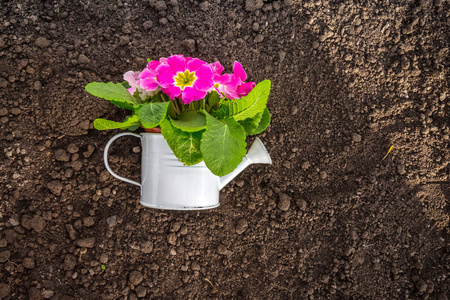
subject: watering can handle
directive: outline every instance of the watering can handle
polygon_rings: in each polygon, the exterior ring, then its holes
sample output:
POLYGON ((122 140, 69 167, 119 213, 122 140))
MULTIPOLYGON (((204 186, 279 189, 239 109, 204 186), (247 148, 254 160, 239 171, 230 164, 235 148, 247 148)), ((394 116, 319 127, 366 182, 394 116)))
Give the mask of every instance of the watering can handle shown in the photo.
POLYGON ((109 172, 112 175, 118 179, 141 187, 141 184, 132 180, 120 176, 113 172, 111 168, 109 167, 108 158, 108 152, 109 148, 114 141, 119 138, 123 136, 129 135, 134 136, 140 138, 140 135, 132 133, 127 132, 125 133, 121 133, 116 135, 108 141, 107 145, 105 146, 104 153, 104 161, 106 168, 109 172))

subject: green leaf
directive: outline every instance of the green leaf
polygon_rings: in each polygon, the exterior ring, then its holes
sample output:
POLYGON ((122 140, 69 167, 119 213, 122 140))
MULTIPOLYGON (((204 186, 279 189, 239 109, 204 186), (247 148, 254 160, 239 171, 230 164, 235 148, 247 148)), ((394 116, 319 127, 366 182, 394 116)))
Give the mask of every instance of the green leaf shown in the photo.
POLYGON ((259 113, 262 113, 266 107, 267 101, 270 93, 271 85, 271 80, 264 80, 255 86, 251 92, 246 96, 240 99, 224 101, 220 106, 218 110, 214 111, 213 116, 217 118, 222 119, 229 117, 233 117, 237 121, 242 121, 249 118, 252 118, 259 113))
POLYGON ((97 130, 118 129, 126 129, 133 126, 138 125, 140 125, 139 119, 136 115, 132 115, 134 116, 129 117, 123 122, 117 122, 99 118, 94 121, 94 126, 97 130))
POLYGON ((178 116, 178 120, 172 119, 171 121, 172 125, 181 130, 187 132, 194 132, 202 130, 206 128, 206 118, 202 113, 190 111, 188 111, 178 116))
POLYGON ((166 117, 170 102, 162 102, 158 103, 147 103, 138 108, 136 112, 137 116, 138 116, 143 127, 148 128, 152 128, 158 126, 166 117))
POLYGON ((102 270, 106 270, 106 266, 103 264, 101 264, 101 268, 102 270))
POLYGON ((132 111, 136 108, 133 105, 125 102, 121 102, 112 100, 110 100, 111 103, 123 109, 132 110, 132 111))
POLYGON ((87 84, 85 88, 87 92, 95 96, 108 100, 118 102, 126 103, 134 107, 138 105, 141 102, 131 95, 125 87, 123 83, 117 83, 117 84, 110 82, 106 83, 98 82, 93 82, 88 84, 87 84))
POLYGON ((258 126, 253 132, 252 135, 255 135, 260 133, 264 131, 269 125, 271 121, 271 116, 269 111, 266 107, 262 115, 262 117, 258 126))
POLYGON ((207 122, 207 127, 205 132, 203 133, 200 147, 206 166, 210 169, 212 173, 218 176, 223 176, 233 171, 239 164, 246 153, 246 133, 244 129, 237 121, 232 118, 227 118, 223 120, 218 120, 204 111, 207 122))
POLYGON ((252 118, 248 118, 242 121, 238 121, 245 130, 247 134, 248 135, 252 135, 255 130, 258 126, 261 120, 263 113, 261 112, 259 113, 258 113, 252 118))
POLYGON ((183 163, 187 165, 195 165, 203 160, 201 151, 200 150, 200 144, 202 136, 202 132, 185 132, 180 130, 173 126, 169 119, 164 119, 160 125, 161 131, 169 146, 172 150, 177 158, 183 163))

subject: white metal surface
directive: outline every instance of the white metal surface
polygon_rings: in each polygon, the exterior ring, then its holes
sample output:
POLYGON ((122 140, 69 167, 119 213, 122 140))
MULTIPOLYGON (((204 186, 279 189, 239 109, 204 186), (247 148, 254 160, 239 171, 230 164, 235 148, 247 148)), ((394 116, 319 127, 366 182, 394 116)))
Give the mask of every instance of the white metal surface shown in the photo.
POLYGON ((168 145, 162 134, 156 133, 143 133, 139 135, 132 133, 122 133, 113 137, 107 144, 105 148, 104 157, 105 165, 108 171, 115 177, 126 182, 137 185, 141 187, 141 204, 147 207, 171 210, 190 210, 209 209, 219 206, 219 191, 223 187, 251 163, 271 163, 270 156, 258 138, 240 164, 233 172, 223 177, 219 177, 211 173, 203 162, 193 166, 186 166, 177 159, 168 145), (136 137, 140 137, 142 145, 142 179, 141 184, 118 175, 113 172, 109 166, 108 161, 108 150, 112 143, 118 138, 127 135, 131 135, 136 137), (254 160, 248 156, 253 153, 254 160))

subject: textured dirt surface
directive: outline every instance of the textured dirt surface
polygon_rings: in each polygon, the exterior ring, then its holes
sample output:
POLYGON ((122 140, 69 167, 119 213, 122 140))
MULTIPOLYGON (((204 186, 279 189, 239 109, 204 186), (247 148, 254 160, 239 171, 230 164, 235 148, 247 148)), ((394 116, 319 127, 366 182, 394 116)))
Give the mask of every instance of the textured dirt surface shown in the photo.
MULTIPOLYGON (((213 0, 127 1, 20 0, 2 2, 0 14, 0 157, 0 299, 448 299, 450 292, 450 240, 448 235, 450 211, 449 96, 450 2, 443 0, 399 1, 311 1, 213 0), (142 69, 147 59, 179 53, 213 61, 217 59, 230 69, 234 60, 240 60, 252 81, 271 79, 274 86, 268 106, 272 113, 272 125, 260 136, 274 160, 273 166, 251 166, 221 192, 221 207, 210 211, 174 212, 153 210, 140 206, 138 188, 112 178, 105 169, 102 158, 105 143, 119 131, 99 132, 93 129, 93 120, 99 116, 121 121, 126 114, 105 101, 95 99, 83 90, 88 81, 121 81, 123 72, 142 69)), ((111 150, 111 162, 118 173, 139 180, 140 157, 138 140, 125 138, 111 150)))

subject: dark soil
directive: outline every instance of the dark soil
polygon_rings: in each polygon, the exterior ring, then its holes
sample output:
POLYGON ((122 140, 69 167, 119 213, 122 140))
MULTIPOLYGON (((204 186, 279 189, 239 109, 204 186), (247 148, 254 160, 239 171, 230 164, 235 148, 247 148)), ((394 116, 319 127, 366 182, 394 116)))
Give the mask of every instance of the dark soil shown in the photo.
MULTIPOLYGON (((449 86, 450 4, 447 0, 317 1, 208 0, 131 1, 19 0, 1 2, 0 15, 0 166, 0 299, 426 299, 447 299, 450 295, 450 221, 449 86), (230 69, 234 60, 240 61, 253 81, 272 80, 273 88, 268 106, 272 113, 272 125, 260 136, 274 160, 273 166, 253 165, 221 191, 221 207, 208 211, 174 212, 149 209, 139 205, 139 189, 109 176, 101 159, 106 142, 119 131, 98 132, 92 126, 97 116, 121 121, 127 114, 109 103, 88 95, 83 87, 91 81, 122 81, 123 72, 142 69, 147 60, 178 53, 212 61, 219 60, 230 69)), ((138 139, 125 138, 111 150, 111 161, 118 173, 139 180, 140 158, 138 139)))

